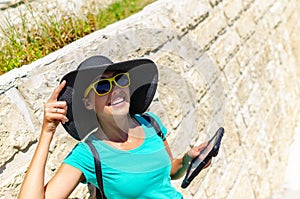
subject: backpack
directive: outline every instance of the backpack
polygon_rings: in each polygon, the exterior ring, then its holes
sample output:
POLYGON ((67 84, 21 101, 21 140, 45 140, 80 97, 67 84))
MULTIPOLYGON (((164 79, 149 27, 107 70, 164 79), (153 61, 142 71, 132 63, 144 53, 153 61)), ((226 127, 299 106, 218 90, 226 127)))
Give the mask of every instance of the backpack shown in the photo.
MULTIPOLYGON (((103 190, 103 186, 102 173, 100 159, 99 155, 96 150, 95 146, 90 142, 87 142, 87 143, 91 150, 93 154, 95 167, 96 172, 96 176, 98 185, 100 188, 95 187, 96 191, 96 199, 106 199, 106 197, 103 190)), ((140 114, 144 119, 150 123, 155 130, 158 136, 159 136, 164 142, 165 138, 158 123, 157 122, 151 115, 147 113, 140 114)))

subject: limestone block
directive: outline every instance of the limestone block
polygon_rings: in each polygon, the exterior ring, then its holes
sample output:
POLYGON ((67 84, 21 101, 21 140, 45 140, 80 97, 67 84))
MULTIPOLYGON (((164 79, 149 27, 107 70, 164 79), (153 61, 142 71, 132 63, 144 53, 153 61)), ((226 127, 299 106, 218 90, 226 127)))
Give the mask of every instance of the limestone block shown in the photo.
MULTIPOLYGON (((9 178, 6 178, 4 183, 1 178, 1 188, 0 192, 1 198, 17 198, 19 191, 19 190, 21 186, 21 182, 22 182, 24 178, 24 174, 17 170, 15 170, 14 175, 9 178)), ((19 167, 21 163, 21 160, 18 165, 19 167)), ((16 167, 12 169, 17 169, 17 167, 16 167)), ((23 170, 22 170, 23 172, 25 171, 23 170)))
POLYGON ((204 77, 204 73, 203 75, 199 69, 198 71, 198 67, 193 67, 184 74, 183 75, 184 78, 187 83, 187 89, 191 98, 191 100, 192 104, 196 104, 202 99, 203 95, 205 95, 208 90, 208 83, 206 77, 204 77))
MULTIPOLYGON (((227 127, 229 126, 224 126, 225 132, 222 141, 222 148, 219 150, 223 152, 221 153, 220 151, 221 158, 218 153, 218 157, 215 159, 219 159, 223 161, 223 164, 225 164, 228 162, 235 162, 235 158, 237 158, 236 154, 238 153, 242 144, 237 132, 234 132, 234 130, 230 128, 227 127)), ((237 162, 235 163, 241 164, 241 162, 237 162)))
POLYGON ((246 70, 244 73, 244 74, 237 83, 237 88, 239 92, 236 93, 239 101, 241 105, 244 105, 249 97, 250 94, 252 89, 254 88, 253 84, 251 80, 251 78, 247 72, 246 70))
POLYGON ((205 169, 200 173, 198 175, 194 180, 192 185, 191 186, 191 191, 192 193, 196 193, 199 189, 200 186, 205 192, 207 196, 207 198, 213 198, 215 194, 215 186, 211 186, 211 182, 217 182, 216 179, 221 176, 220 175, 218 171, 218 169, 215 164, 212 164, 209 169, 205 169))
MULTIPOLYGON (((160 118, 163 125, 167 128, 168 132, 168 137, 169 135, 169 133, 172 132, 172 126, 171 126, 167 116, 168 113, 166 112, 165 108, 161 102, 160 103, 159 98, 154 98, 154 100, 151 104, 148 110, 146 110, 154 113, 160 118)), ((155 95, 158 96, 158 94, 155 95)), ((156 93, 158 93, 157 91, 156 93)))
MULTIPOLYGON (((38 126, 40 127, 42 122, 43 117, 44 103, 45 103, 47 99, 46 98, 50 96, 50 90, 46 91, 47 90, 42 90, 36 89, 38 90, 28 89, 31 87, 27 87, 25 90, 26 87, 23 87, 26 83, 22 86, 20 86, 20 89, 23 94, 24 92, 24 98, 30 101, 31 104, 29 105, 31 106, 33 110, 33 114, 36 119, 39 120, 38 126), (46 95, 43 95, 44 91, 48 92, 47 93, 46 95)), ((40 88, 43 86, 41 84, 41 86, 40 88)), ((38 80, 37 82, 39 82, 38 80)))
MULTIPOLYGON (((156 28, 150 28, 142 24, 137 26, 132 27, 130 24, 126 24, 124 28, 116 30, 116 29, 113 30, 113 26, 110 26, 112 29, 107 31, 101 35, 91 38, 90 44, 83 44, 87 50, 94 54, 96 53, 106 55, 114 61, 121 61, 127 59, 132 59, 144 56, 145 53, 153 51, 158 48, 161 44, 168 41, 169 37, 173 37, 175 33, 171 31, 167 30, 164 31, 158 27, 156 28), (149 35, 154 35, 150 38, 149 35), (93 47, 91 49, 90 45, 93 47)), ((136 21, 132 21, 133 24, 136 21)))
MULTIPOLYGON (((181 71, 181 67, 185 61, 180 58, 176 59, 174 54, 172 59, 168 56, 164 56, 157 60, 157 63, 160 68, 160 77, 159 84, 161 89, 159 91, 161 96, 167 96, 162 101, 165 105, 166 109, 170 109, 169 112, 171 117, 175 116, 175 118, 182 119, 182 117, 188 113, 190 108, 194 102, 195 97, 193 97, 193 92, 189 93, 189 89, 191 90, 193 89, 188 87, 188 83, 185 79, 181 71), (168 93, 163 94, 164 91, 168 93), (167 62, 163 60, 168 60, 167 62)), ((179 122, 174 121, 173 128, 177 127, 179 122)))
POLYGON ((221 0, 209 0, 210 5, 213 7, 217 5, 221 2, 223 1, 221 0))
POLYGON ((249 9, 249 8, 254 1, 252 0, 243 0, 242 3, 244 10, 244 11, 249 9))
POLYGON ((240 67, 238 62, 236 58, 236 57, 232 59, 231 59, 224 69, 225 79, 226 77, 226 82, 228 82, 228 84, 233 85, 236 83, 240 74, 240 67))
POLYGON ((196 108, 195 113, 196 113, 200 116, 197 128, 199 132, 201 131, 205 131, 207 132, 210 128, 214 129, 215 125, 214 114, 215 108, 213 104, 212 96, 208 95, 206 95, 199 103, 196 108))
POLYGON ((259 176, 260 175, 256 175, 254 176, 250 175, 250 179, 253 183, 253 191, 255 195, 259 195, 265 198, 268 198, 271 194, 271 187, 269 183, 267 183, 267 179, 268 173, 269 172, 264 173, 259 176))
POLYGON ((224 108, 226 105, 226 100, 225 96, 223 83, 222 80, 225 79, 223 73, 220 73, 220 75, 211 86, 210 85, 209 92, 207 93, 211 98, 211 105, 213 112, 213 116, 218 116, 214 119, 217 119, 216 123, 217 122, 223 122, 224 117, 224 108))
POLYGON ((214 8, 216 9, 212 10, 207 18, 197 26, 196 25, 195 29, 190 31, 190 36, 203 50, 207 50, 215 41, 219 36, 219 35, 223 34, 227 26, 225 15, 220 12, 220 8, 214 8), (211 24, 215 24, 212 27, 211 24))
POLYGON ((192 146, 196 146, 204 142, 205 141, 204 139, 200 140, 200 143, 196 141, 199 141, 199 137, 203 137, 206 135, 202 135, 200 134, 204 134, 203 129, 199 130, 198 130, 200 125, 205 122, 201 116, 199 111, 196 108, 195 110, 191 110, 190 113, 183 118, 181 123, 178 127, 176 137, 174 141, 172 143, 173 148, 174 148, 173 152, 175 156, 179 156, 189 150, 192 146))
POLYGON ((245 11, 240 17, 234 24, 234 25, 236 28, 239 35, 243 40, 247 40, 250 36, 254 34, 256 25, 253 19, 253 15, 252 12, 248 11, 245 11))
POLYGON ((185 1, 180 1, 175 4, 168 4, 165 11, 167 12, 163 13, 171 18, 169 19, 173 22, 176 29, 182 32, 184 32, 194 27, 198 23, 203 20, 203 18, 210 9, 211 8, 208 2, 206 1, 188 0, 190 1, 183 2, 185 1), (189 12, 192 11, 194 12, 189 12))
POLYGON ((239 73, 242 74, 246 69, 250 61, 257 51, 257 49, 251 48, 249 44, 249 40, 245 42, 247 43, 243 43, 243 44, 239 50, 235 55, 235 57, 238 63, 239 69, 239 73))
POLYGON ((0 120, 1 142, 0 140, 2 159, 1 157, 1 162, 2 167, 6 161, 10 161, 13 157, 16 152, 20 150, 22 151, 26 149, 30 144, 36 140, 37 136, 35 127, 36 123, 35 119, 31 116, 32 110, 28 109, 27 104, 24 99, 16 88, 12 88, 4 94, 1 95, 1 104, 3 107, 1 110, 0 120))
POLYGON ((227 197, 229 199, 243 198, 243 197, 247 196, 248 199, 255 199, 256 197, 254 194, 251 182, 247 174, 247 171, 244 169, 242 169, 234 185, 230 191, 227 197))
POLYGON ((236 31, 233 31, 233 30, 226 33, 226 36, 221 36, 218 40, 215 45, 216 45, 212 51, 213 54, 216 61, 216 62, 220 68, 221 69, 225 68, 224 67, 229 61, 236 53, 239 49, 241 44, 240 38, 236 31))
POLYGON ((36 146, 36 142, 29 147, 28 146, 28 150, 22 151, 20 151, 14 155, 13 160, 8 161, 5 165, 2 166, 3 170, 1 171, 0 182, 0 188, 1 186, 0 192, 1 198, 17 198, 17 194, 18 194, 26 172, 33 155, 36 146))
POLYGON ((197 191, 193 196, 192 198, 195 198, 208 199, 206 192, 202 189, 201 189, 197 190, 197 191))
POLYGON ((255 31, 255 36, 251 37, 251 40, 249 41, 250 49, 252 48, 257 50, 262 48, 262 46, 266 45, 270 40, 269 36, 272 31, 269 31, 267 21, 263 19, 261 19, 261 20, 257 22, 257 25, 255 31))
POLYGON ((177 95, 170 89, 166 87, 164 87, 159 89, 160 95, 164 95, 164 96, 168 95, 167 97, 161 100, 161 102, 164 106, 166 111, 169 118, 169 120, 172 126, 172 128, 176 128, 179 124, 181 120, 183 117, 183 110, 181 106, 180 100, 179 100, 177 95), (173 118, 171 121, 170 118, 173 118))
POLYGON ((253 14, 254 18, 254 20, 256 23, 261 20, 264 16, 267 11, 268 13, 269 6, 273 4, 274 2, 274 0, 272 1, 264 1, 262 2, 254 1, 255 2, 251 5, 250 9, 253 14))
POLYGON ((236 22, 237 18, 239 18, 243 11, 243 8, 242 1, 238 0, 234 0, 232 1, 228 1, 222 4, 223 5, 224 13, 227 19, 229 25, 232 25, 235 20, 236 22))
POLYGON ((223 173, 222 175, 216 175, 215 178, 216 178, 214 184, 215 189, 210 191, 213 191, 216 196, 221 199, 226 199, 232 188, 233 187, 238 176, 241 171, 242 167, 244 166, 242 162, 246 160, 245 158, 241 153, 237 152, 234 154, 230 155, 225 154, 224 156, 228 157, 230 156, 233 158, 227 162, 228 161, 225 161, 219 157, 215 158, 218 161, 214 160, 212 164, 221 169, 223 173), (223 183, 225 181, 228 183, 223 183))
POLYGON ((206 87, 209 88, 215 83, 219 84, 222 82, 216 81, 220 75, 220 71, 218 66, 216 62, 213 57, 212 55, 207 52, 206 51, 195 63, 194 69, 198 71, 197 72, 202 75, 203 80, 204 79, 206 87))
POLYGON ((275 24, 277 24, 282 22, 282 17, 279 16, 282 16, 286 9, 288 5, 283 2, 285 1, 277 1, 275 2, 270 7, 269 11, 273 16, 274 17, 273 20, 275 24))

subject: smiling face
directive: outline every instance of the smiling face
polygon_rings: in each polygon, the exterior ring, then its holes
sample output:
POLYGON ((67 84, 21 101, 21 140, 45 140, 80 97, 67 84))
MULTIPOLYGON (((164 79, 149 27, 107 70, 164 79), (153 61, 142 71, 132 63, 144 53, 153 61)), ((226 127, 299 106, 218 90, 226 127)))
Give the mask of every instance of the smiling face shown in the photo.
MULTIPOLYGON (((98 117, 98 118, 107 117, 125 116, 125 115, 129 114, 130 100, 130 94, 129 89, 128 87, 124 88, 119 88, 121 87, 116 86, 114 82, 111 83, 112 87, 111 91, 107 94, 102 96, 98 96, 95 92, 95 90, 91 89, 87 95, 83 100, 83 104, 84 103, 86 108, 90 110, 94 110, 98 117)), ((94 82, 100 79, 105 79, 113 77, 118 74, 118 72, 112 71, 107 71, 102 74, 94 79, 92 82, 94 82)))

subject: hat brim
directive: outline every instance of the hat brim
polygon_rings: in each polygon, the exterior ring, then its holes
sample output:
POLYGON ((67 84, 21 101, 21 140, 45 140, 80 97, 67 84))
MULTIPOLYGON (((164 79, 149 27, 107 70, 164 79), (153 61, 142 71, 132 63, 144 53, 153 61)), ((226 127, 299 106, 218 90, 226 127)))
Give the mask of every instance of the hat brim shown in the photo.
POLYGON ((64 76, 61 81, 66 80, 66 86, 60 93, 58 99, 60 101, 66 101, 68 106, 67 115, 69 122, 62 125, 70 135, 77 140, 81 140, 91 131, 98 127, 98 119, 94 111, 86 109, 82 101, 84 91, 88 86, 92 80, 106 71, 116 71, 129 72, 131 81, 130 90, 130 114, 137 114, 145 112, 151 104, 157 88, 158 76, 158 72, 156 64, 152 60, 146 59, 136 59, 122 62, 105 65, 87 67, 81 70, 72 71, 64 76))

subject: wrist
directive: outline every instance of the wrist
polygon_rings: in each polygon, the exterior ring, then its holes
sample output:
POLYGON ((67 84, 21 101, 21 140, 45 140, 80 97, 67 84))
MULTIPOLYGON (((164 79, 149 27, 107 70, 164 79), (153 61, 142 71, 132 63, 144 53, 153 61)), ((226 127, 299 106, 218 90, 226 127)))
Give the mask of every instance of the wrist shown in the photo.
POLYGON ((187 153, 189 152, 185 153, 185 155, 183 157, 183 167, 188 166, 186 165, 190 165, 189 164, 192 159, 192 157, 187 153))
MULTIPOLYGON (((172 166, 177 169, 174 169, 174 172, 172 172, 171 177, 174 181, 174 179, 178 179, 183 176, 184 173, 187 169, 190 163, 190 161, 193 159, 187 154, 189 153, 185 153, 182 157, 174 160, 173 162, 174 164, 172 166), (178 162, 177 164, 174 162, 178 162), (174 165, 179 165, 177 166, 174 165)), ((174 168, 173 167, 172 167, 172 169, 174 168)))
POLYGON ((40 136, 39 141, 46 141, 47 143, 47 141, 51 142, 53 138, 54 133, 53 135, 53 133, 48 131, 42 130, 40 136))

